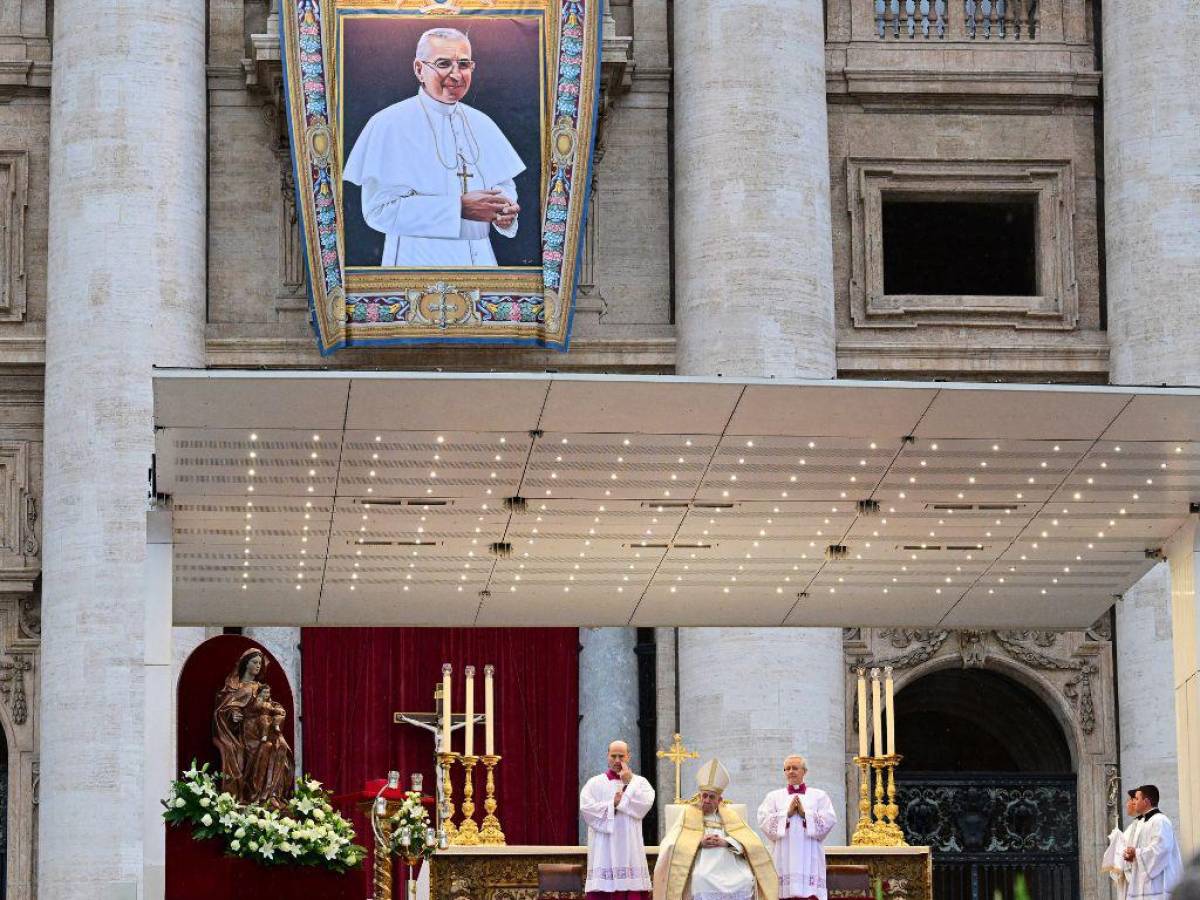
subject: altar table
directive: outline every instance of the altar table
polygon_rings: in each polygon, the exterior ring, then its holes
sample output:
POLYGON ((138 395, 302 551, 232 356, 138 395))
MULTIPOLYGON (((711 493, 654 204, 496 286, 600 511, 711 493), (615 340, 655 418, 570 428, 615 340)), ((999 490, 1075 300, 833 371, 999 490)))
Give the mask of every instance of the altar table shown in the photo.
MULTIPOLYGON (((428 894, 421 890, 421 894, 431 900, 536 900, 538 893, 538 865, 542 863, 563 863, 586 864, 586 846, 466 846, 439 851, 431 861, 428 894)), ((929 847, 831 847, 825 847, 827 864, 867 865, 872 879, 882 878, 885 884, 884 896, 890 900, 932 900, 932 859, 929 847)), ((652 869, 658 851, 648 847, 648 861, 652 869)))

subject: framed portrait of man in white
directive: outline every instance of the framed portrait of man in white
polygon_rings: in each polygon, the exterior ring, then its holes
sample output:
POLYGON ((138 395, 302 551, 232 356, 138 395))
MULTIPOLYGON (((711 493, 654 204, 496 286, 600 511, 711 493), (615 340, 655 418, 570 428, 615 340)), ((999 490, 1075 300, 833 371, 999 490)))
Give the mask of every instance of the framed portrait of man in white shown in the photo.
POLYGON ((600 0, 284 0, 283 33, 288 112, 314 325, 323 354, 344 348, 421 343, 511 344, 566 349, 586 211, 598 89, 600 0))

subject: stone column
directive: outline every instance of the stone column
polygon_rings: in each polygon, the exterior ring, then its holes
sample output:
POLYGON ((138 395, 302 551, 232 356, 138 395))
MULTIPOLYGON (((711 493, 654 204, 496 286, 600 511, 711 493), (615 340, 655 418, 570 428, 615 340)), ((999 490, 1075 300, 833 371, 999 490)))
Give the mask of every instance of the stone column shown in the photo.
POLYGON ((808 0, 691 0, 676 10, 674 32, 675 211, 677 368, 680 374, 708 373, 828 379, 835 371, 832 246, 822 4, 808 0))
POLYGON ((143 812, 168 786, 147 779, 162 763, 145 759, 148 731, 169 728, 170 610, 147 586, 147 477, 153 445, 152 366, 200 366, 204 363, 206 151, 205 4, 154 0, 60 0, 55 4, 50 161, 48 287, 45 393, 42 710, 38 889, 42 900, 88 897, 127 900, 162 896, 161 846, 146 846, 152 829, 143 812), (147 710, 147 699, 159 698, 159 708, 147 710))
POLYGON ((1200 343, 1196 339, 1196 284, 1200 284, 1200 143, 1200 95, 1185 86, 1200 82, 1200 18, 1193 3, 1171 2, 1156 5, 1151 17, 1140 0, 1110 0, 1103 5, 1103 61, 1106 275, 1111 378, 1117 384, 1200 385, 1200 343))
POLYGON ((1116 607, 1117 682, 1120 722, 1120 754, 1123 808, 1124 792, 1146 782, 1156 784, 1162 793, 1162 810, 1178 823, 1179 797, 1172 650, 1171 576, 1168 565, 1164 563, 1155 567, 1130 590, 1116 607))
MULTIPOLYGON (((834 846, 846 842, 845 770, 847 763, 844 734, 843 659, 839 629, 688 628, 679 630, 680 725, 689 746, 700 753, 699 764, 716 755, 726 765, 732 778, 727 798, 747 805, 753 827, 756 808, 768 791, 783 785, 782 762, 787 755, 798 752, 807 758, 810 783, 829 792, 840 822, 826 842, 834 846)), ((684 785, 684 797, 696 790, 692 779, 684 785)))
MULTIPOLYGON (((691 0, 674 21, 677 373, 681 375, 737 375, 828 379, 836 376, 828 146, 822 5, 808 0, 691 0)), ((734 779, 729 795, 755 809, 767 790, 782 783, 782 758, 796 751, 808 757, 812 783, 829 791, 841 818, 845 814, 845 753, 841 633, 836 629, 679 629, 679 719, 685 742, 706 757, 720 756, 734 779)), ((841 824, 829 842, 845 840, 841 824)), ((691 780, 683 785, 685 797, 695 788, 691 780)))
POLYGON ((1166 549, 1170 570, 1174 676, 1173 680, 1175 707, 1179 803, 1178 837, 1184 861, 1189 860, 1200 850, 1200 596, 1198 592, 1197 565, 1200 560, 1200 524, 1194 521, 1178 531, 1166 549))
MULTIPOLYGON (((653 781, 653 761, 639 759, 639 729, 638 661, 635 652, 637 637, 635 628, 579 628, 581 650, 579 660, 579 785, 602 770, 607 762, 607 745, 614 740, 623 740, 629 743, 633 770, 653 781)), ((586 828, 580 823, 580 840, 586 843, 586 828)))

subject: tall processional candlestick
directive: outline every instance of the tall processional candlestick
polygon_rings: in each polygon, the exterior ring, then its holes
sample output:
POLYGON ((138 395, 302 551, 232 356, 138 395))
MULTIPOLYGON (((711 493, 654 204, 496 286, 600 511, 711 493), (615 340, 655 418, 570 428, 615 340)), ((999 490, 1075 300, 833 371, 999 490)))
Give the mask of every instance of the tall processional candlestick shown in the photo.
POLYGON ((860 770, 859 819, 851 840, 852 845, 869 846, 908 846, 903 833, 897 822, 899 807, 896 802, 895 770, 902 758, 896 753, 895 736, 895 710, 893 668, 889 666, 882 668, 870 668, 873 754, 868 757, 866 670, 861 666, 856 668, 857 684, 859 754, 853 760, 860 770), (886 754, 885 749, 885 705, 886 709, 886 754), (872 774, 874 782, 872 793, 872 774))

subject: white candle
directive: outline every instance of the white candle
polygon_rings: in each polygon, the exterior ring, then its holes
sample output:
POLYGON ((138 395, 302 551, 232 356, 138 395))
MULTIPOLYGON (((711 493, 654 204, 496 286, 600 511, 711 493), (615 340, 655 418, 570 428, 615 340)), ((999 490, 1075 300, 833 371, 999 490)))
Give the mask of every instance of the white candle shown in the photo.
POLYGON ((494 701, 493 686, 494 666, 486 664, 484 668, 485 684, 485 753, 490 756, 494 754, 494 701))
POLYGON ((442 668, 442 741, 441 752, 446 753, 451 752, 451 678, 452 666, 447 662, 442 668))
POLYGON ((859 749, 858 754, 860 758, 865 758, 868 754, 867 705, 865 669, 859 668, 857 680, 858 724, 859 749))
POLYGON ((870 673, 871 677, 873 721, 873 755, 878 757, 883 755, 882 740, 882 718, 881 699, 880 672, 879 668, 873 668, 870 673))
POLYGON ((895 755, 895 724, 893 670, 890 666, 884 668, 886 691, 885 689, 887 723, 886 740, 886 751, 888 755, 895 755))
POLYGON ((474 666, 466 666, 464 670, 465 676, 465 743, 464 756, 472 756, 474 749, 474 732, 475 728, 474 717, 474 678, 475 670, 474 666))

